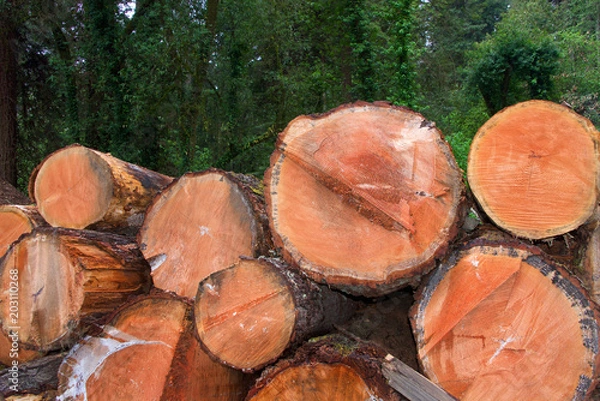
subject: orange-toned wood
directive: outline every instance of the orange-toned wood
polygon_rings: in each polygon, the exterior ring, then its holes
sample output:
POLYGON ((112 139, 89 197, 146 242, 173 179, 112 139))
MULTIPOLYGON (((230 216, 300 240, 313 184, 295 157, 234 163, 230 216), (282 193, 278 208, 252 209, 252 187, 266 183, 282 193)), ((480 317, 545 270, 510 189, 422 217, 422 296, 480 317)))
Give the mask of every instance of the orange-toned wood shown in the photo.
POLYGON ((282 248, 286 259, 297 264, 314 279, 358 295, 377 296, 419 281, 421 275, 431 269, 434 259, 445 252, 449 241, 456 235, 458 222, 461 218, 464 198, 462 176, 448 145, 435 125, 416 112, 384 103, 360 103, 341 106, 320 116, 300 116, 293 120, 279 136, 276 150, 271 157, 271 165, 265 176, 267 208, 276 245, 282 248))
POLYGON ((45 355, 44 353, 39 351, 24 349, 18 341, 18 330, 15 330, 15 332, 9 333, 0 332, 0 363, 10 368, 15 361, 20 364, 37 359, 45 355))
POLYGON ((78 145, 70 145, 51 154, 37 166, 31 176, 29 184, 30 197, 35 200, 41 215, 53 226, 82 229, 94 225, 93 229, 116 229, 139 228, 143 219, 143 213, 156 194, 172 181, 172 178, 118 159, 108 154, 78 145))
POLYGON ((372 344, 362 343, 337 335, 312 340, 304 344, 291 358, 280 360, 275 366, 265 369, 253 388, 248 392, 247 401, 269 401, 273 400, 286 401, 306 400, 317 401, 356 401, 373 400, 390 401, 403 399, 388 384, 381 371, 381 365, 386 355, 383 350, 372 344))
POLYGON ((434 273, 421 289, 413 311, 412 322, 420 361, 427 376, 454 396, 464 401, 507 400, 561 400, 584 399, 595 387, 599 364, 598 351, 598 322, 596 313, 585 292, 568 273, 545 256, 536 248, 505 241, 493 242, 477 239, 453 254, 434 273))
POLYGON ((110 312, 133 295, 148 292, 151 284, 150 268, 134 241, 118 235, 82 230, 63 229, 48 227, 39 227, 23 237, 11 247, 0 263, 0 320, 3 333, 18 332, 18 341, 23 349, 30 349, 44 352, 68 346, 84 332, 87 324, 95 315, 110 312))
POLYGON ((31 232, 35 227, 48 225, 37 211, 37 208, 33 205, 0 205, 0 258, 4 255, 11 244, 17 240, 22 235, 31 232))
POLYGON ((534 100, 510 106, 496 114, 481 127, 472 142, 468 163, 468 182, 477 200, 488 216, 500 227, 518 236, 531 239, 547 238, 565 233, 578 227, 592 215, 597 202, 597 183, 599 156, 598 152, 599 135, 593 124, 567 107, 547 101, 534 100))
POLYGON ((137 299, 121 308, 98 336, 88 337, 74 347, 59 369, 59 393, 57 400, 85 401, 102 400, 155 400, 174 401, 198 400, 233 401, 243 399, 247 391, 248 378, 241 372, 225 367, 213 361, 202 351, 199 343, 193 335, 193 324, 191 316, 191 305, 176 297, 163 294, 153 294, 137 299))
POLYGON ((32 203, 30 199, 5 180, 0 178, 0 204, 13 204, 26 205, 32 203))
POLYGON ((145 219, 137 237, 138 242, 143 253, 150 262, 155 286, 191 299, 195 297, 199 282, 213 272, 226 268, 237 261, 240 256, 255 257, 266 254, 271 247, 267 216, 264 210, 264 204, 259 181, 248 176, 236 175, 215 169, 210 169, 203 172, 185 174, 170 185, 156 198, 148 209, 145 219))
POLYGON ((304 276, 291 270, 280 259, 243 259, 231 267, 212 274, 200 283, 194 306, 196 327, 200 339, 208 351, 223 364, 248 372, 256 371, 280 357, 285 350, 316 334, 322 334, 332 330, 335 323, 341 323, 350 318, 355 309, 355 304, 343 295, 310 281, 304 276))

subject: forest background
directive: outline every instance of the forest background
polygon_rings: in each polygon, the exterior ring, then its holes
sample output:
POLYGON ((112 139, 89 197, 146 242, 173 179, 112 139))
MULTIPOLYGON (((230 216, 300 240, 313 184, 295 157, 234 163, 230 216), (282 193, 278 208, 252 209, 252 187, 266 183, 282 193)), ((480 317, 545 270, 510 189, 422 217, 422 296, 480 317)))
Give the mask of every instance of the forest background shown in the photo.
POLYGON ((492 115, 506 106, 529 99, 545 99, 566 103, 600 127, 600 0, 233 0, 0 0, 0 176, 25 191, 31 170, 50 152, 75 142, 109 153, 122 159, 173 176, 211 166, 261 176, 268 164, 277 134, 297 115, 320 113, 347 102, 385 100, 414 109, 436 123, 451 144, 461 168, 465 169, 469 145, 478 128, 492 115))

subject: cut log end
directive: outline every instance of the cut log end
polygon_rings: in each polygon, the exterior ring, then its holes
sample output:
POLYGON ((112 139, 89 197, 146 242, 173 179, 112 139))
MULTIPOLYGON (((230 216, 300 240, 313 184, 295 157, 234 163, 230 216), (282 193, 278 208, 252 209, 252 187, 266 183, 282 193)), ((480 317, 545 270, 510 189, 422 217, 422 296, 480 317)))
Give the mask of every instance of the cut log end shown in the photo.
POLYGON ((154 282, 156 287, 193 299, 196 295, 198 283, 213 272, 226 268, 236 262, 240 256, 254 257, 263 254, 270 247, 267 233, 263 229, 260 213, 259 200, 247 194, 248 189, 232 175, 216 169, 211 169, 204 172, 185 174, 168 187, 157 197, 149 208, 138 236, 138 241, 145 256, 151 263, 154 282))
POLYGON ((200 284, 195 308, 196 324, 199 336, 204 345, 220 360, 238 369, 247 370, 262 366, 278 358, 288 345, 295 325, 295 310, 293 297, 284 280, 267 264, 252 260, 242 260, 233 267, 213 274, 200 284))
POLYGON ((18 342, 25 348, 44 352, 70 345, 79 338, 82 320, 96 313, 107 313, 126 300, 129 296, 147 292, 150 285, 149 267, 134 242, 116 236, 88 231, 41 227, 24 236, 11 247, 0 263, 0 286, 1 290, 0 315, 3 331, 8 334, 12 328, 18 327, 18 342))
POLYGON ((307 399, 318 401, 342 400, 347 401, 361 401, 374 399, 374 394, 359 375, 346 365, 338 365, 316 364, 309 366, 302 366, 285 370, 275 377, 261 392, 251 399, 255 401, 288 400, 303 400, 307 399))
POLYGON ((468 167, 468 180, 475 197, 486 213, 498 226, 518 236, 531 239, 541 239, 563 234, 578 227, 592 215, 597 201, 598 149, 599 134, 591 122, 564 106, 550 102, 537 100, 517 104, 505 109, 494 116, 480 128, 471 145, 468 167))
POLYGON ((12 243, 19 239, 22 235, 30 232, 36 227, 46 225, 43 219, 39 214, 34 206, 30 205, 26 206, 18 205, 0 205, 0 257, 4 255, 12 243))
POLYGON ((75 228, 84 228, 102 219, 108 210, 113 194, 113 178, 109 166, 95 151, 81 146, 71 146, 56 153, 44 162, 36 173, 32 196, 36 201, 40 212, 51 225, 75 228))
POLYGON ((6 256, 0 278, 3 290, 1 308, 3 330, 8 333, 11 327, 19 327, 19 341, 23 344, 28 344, 39 350, 46 351, 56 347, 66 333, 70 332, 69 326, 76 321, 84 299, 84 292, 80 282, 81 278, 81 268, 61 253, 59 240, 55 237, 43 238, 31 236, 17 243, 6 256), (11 321, 11 301, 17 301, 19 314, 12 314, 16 321, 11 321), (18 285, 17 289, 12 287, 18 285))
POLYGON ((277 149, 271 157, 271 166, 265 176, 267 204, 276 243, 284 250, 284 254, 314 278, 357 295, 381 295, 418 280, 432 265, 433 260, 444 252, 449 241, 456 233, 456 227, 462 216, 463 186, 461 173, 448 146, 437 129, 420 115, 407 109, 378 104, 359 103, 341 107, 321 116, 301 116, 292 121, 280 135, 277 149))
POLYGON ((367 400, 398 401, 403 398, 389 387, 381 370, 381 365, 385 354, 377 347, 352 341, 342 336, 333 335, 315 339, 306 343, 289 359, 280 360, 277 364, 263 371, 261 377, 247 395, 246 401, 277 400, 287 401, 304 400, 326 401, 343 400, 363 401, 367 400))
POLYGON ((225 367, 213 361, 201 351, 199 344, 192 335, 189 305, 180 299, 162 294, 157 294, 135 300, 118 311, 99 336, 86 338, 72 350, 61 366, 59 372, 59 393, 57 400, 162 400, 210 399, 226 401, 240 400, 245 392, 246 379, 242 373, 225 367))
POLYGON ((598 324, 593 307, 582 290, 558 267, 541 255, 538 250, 517 244, 475 242, 455 254, 437 270, 423 288, 418 302, 414 308, 412 319, 419 355, 425 374, 460 400, 499 400, 538 399, 551 400, 580 399, 593 390, 598 372, 598 324))
POLYGON ((107 154, 75 144, 56 151, 39 164, 31 175, 29 185, 30 196, 35 200, 41 214, 51 226, 80 229, 92 227, 102 231, 135 231, 143 220, 141 216, 156 194, 173 180, 172 178, 121 160, 107 154))
POLYGON ((345 296, 313 282, 300 273, 292 271, 281 259, 242 259, 231 267, 214 273, 200 283, 195 303, 195 315, 197 332, 205 348, 221 363, 248 372, 253 372, 278 359, 285 351, 313 335, 322 334, 332 329, 334 324, 344 322, 354 313, 356 304, 345 296))

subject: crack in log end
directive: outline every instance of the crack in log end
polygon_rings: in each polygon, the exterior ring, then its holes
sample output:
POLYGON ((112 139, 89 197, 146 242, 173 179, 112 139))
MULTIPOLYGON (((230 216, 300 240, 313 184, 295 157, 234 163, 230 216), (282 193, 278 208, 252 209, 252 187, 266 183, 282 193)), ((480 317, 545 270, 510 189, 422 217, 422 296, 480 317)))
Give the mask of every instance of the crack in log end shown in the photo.
POLYGON ((249 301, 242 305, 236 305, 232 308, 213 316, 207 316, 201 319, 202 321, 202 331, 206 333, 215 327, 223 323, 229 319, 249 310, 265 302, 277 297, 285 291, 285 289, 281 289, 281 290, 270 293, 249 301))
MULTIPOLYGON (((410 213, 404 218, 400 218, 393 216, 382 208, 375 204, 377 201, 376 197, 372 195, 370 191, 363 195, 359 193, 354 189, 352 184, 344 182, 343 180, 333 177, 325 172, 305 161, 300 157, 288 152, 285 155, 309 174, 318 182, 340 197, 343 202, 352 207, 359 213, 368 219, 388 230, 402 232, 407 231, 411 236, 415 231, 414 223, 410 217, 410 213)), ((399 197, 394 192, 394 198, 399 197)))

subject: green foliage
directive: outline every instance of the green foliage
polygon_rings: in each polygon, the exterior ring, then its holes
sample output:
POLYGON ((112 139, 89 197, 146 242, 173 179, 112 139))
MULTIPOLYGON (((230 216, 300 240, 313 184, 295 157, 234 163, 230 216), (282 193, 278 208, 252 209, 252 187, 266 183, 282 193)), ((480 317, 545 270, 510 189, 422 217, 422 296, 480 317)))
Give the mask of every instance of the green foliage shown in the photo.
POLYGON ((456 160, 460 168, 466 173, 467 167, 468 155, 473 137, 481 126, 489 119, 489 115, 483 101, 477 103, 463 102, 462 108, 458 108, 445 116, 440 120, 440 130, 447 133, 446 138, 452 149, 456 160))
POLYGON ((453 148, 461 167, 465 170, 469 144, 476 131, 492 113, 509 104, 531 98, 545 98, 568 102, 578 111, 600 124, 600 0, 575 0, 555 2, 544 0, 304 0, 138 0, 134 5, 123 0, 71 0, 0 2, 0 8, 14 14, 19 33, 18 161, 20 187, 25 189, 31 170, 48 153, 75 141, 172 176, 212 166, 260 175, 268 165, 276 135, 297 115, 324 112, 343 103, 359 100, 385 100, 417 109, 439 124, 453 148))
POLYGON ((557 48, 549 37, 540 37, 536 40, 532 40, 528 32, 516 32, 512 30, 508 32, 499 31, 493 36, 478 44, 472 54, 468 82, 471 88, 476 88, 483 98, 490 115, 494 114, 506 106, 528 99, 548 99, 552 98, 553 76, 558 68, 558 59, 559 53, 557 48))

